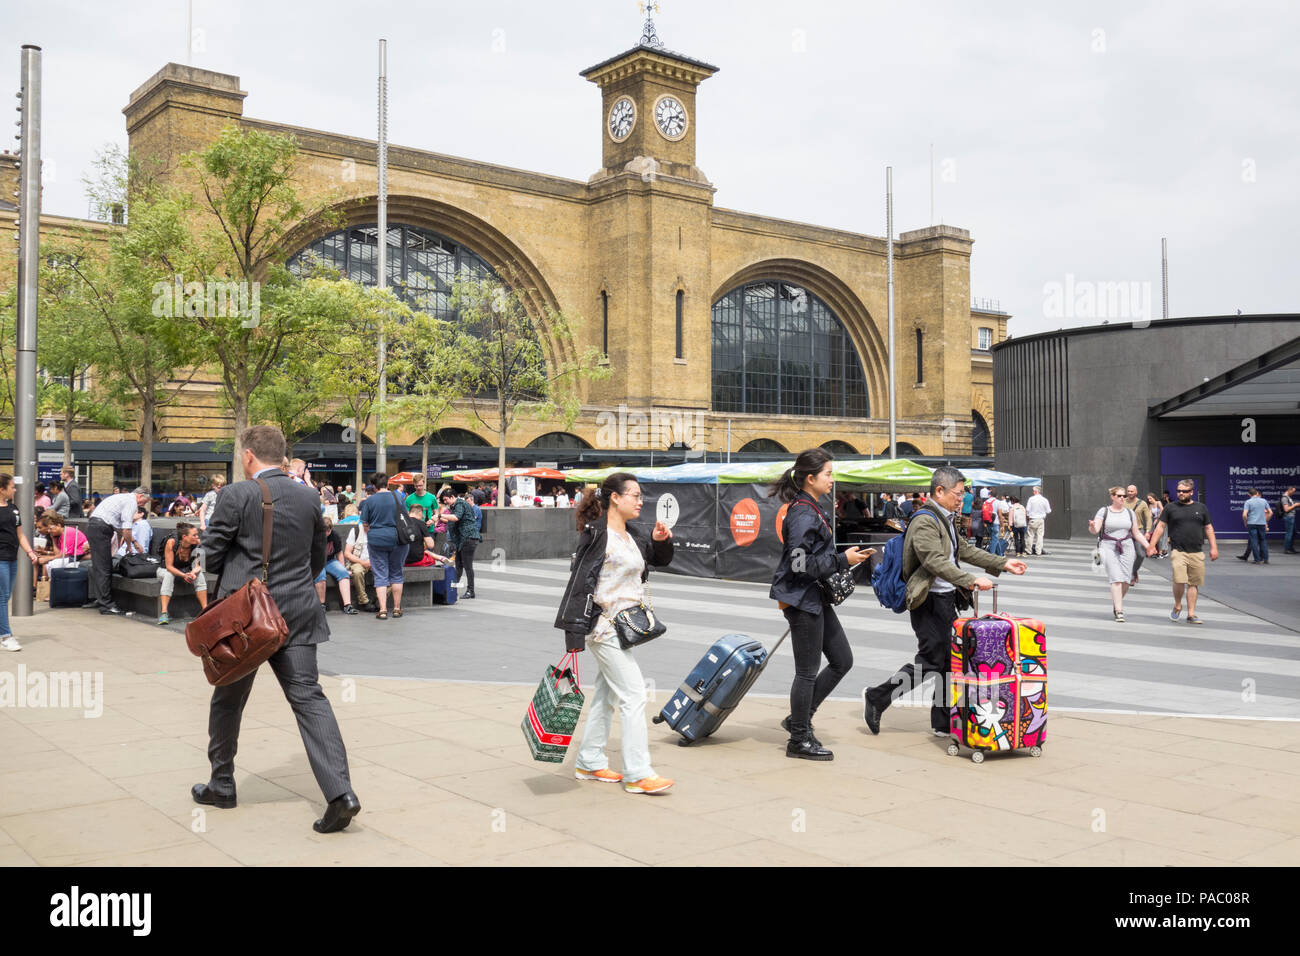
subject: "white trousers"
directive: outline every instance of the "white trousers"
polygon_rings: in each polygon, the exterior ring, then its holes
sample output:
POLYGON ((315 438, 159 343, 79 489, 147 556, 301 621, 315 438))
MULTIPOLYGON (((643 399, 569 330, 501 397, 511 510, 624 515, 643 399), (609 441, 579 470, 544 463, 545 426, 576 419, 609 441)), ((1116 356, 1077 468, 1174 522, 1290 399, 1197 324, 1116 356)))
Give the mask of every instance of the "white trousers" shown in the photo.
POLYGON ((1042 552, 1044 537, 1045 519, 1039 518, 1040 519, 1028 518, 1027 551, 1032 554, 1037 554, 1042 552))
POLYGON ((620 714, 623 764, 622 773, 627 782, 655 776, 648 754, 648 734, 645 711, 646 691, 644 679, 631 651, 622 649, 617 643, 587 642, 587 649, 592 653, 599 669, 595 682, 588 696, 588 708, 586 724, 576 763, 578 769, 593 771, 607 769, 609 764, 604 749, 608 741, 615 706, 620 714))

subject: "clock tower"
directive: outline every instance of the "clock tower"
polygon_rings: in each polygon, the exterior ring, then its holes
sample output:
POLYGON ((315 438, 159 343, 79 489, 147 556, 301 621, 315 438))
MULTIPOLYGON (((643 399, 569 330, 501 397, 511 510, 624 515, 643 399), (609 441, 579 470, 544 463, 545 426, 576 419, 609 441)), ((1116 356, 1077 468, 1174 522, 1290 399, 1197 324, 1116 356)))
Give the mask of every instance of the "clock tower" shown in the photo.
POLYGON ((580 74, 602 89, 602 149, 603 169, 592 177, 592 182, 624 172, 655 173, 703 183, 708 181, 695 164, 695 122, 696 86, 717 71, 717 67, 665 49, 657 33, 650 13, 658 6, 653 2, 646 4, 646 18, 639 44, 626 52, 587 69, 580 74))

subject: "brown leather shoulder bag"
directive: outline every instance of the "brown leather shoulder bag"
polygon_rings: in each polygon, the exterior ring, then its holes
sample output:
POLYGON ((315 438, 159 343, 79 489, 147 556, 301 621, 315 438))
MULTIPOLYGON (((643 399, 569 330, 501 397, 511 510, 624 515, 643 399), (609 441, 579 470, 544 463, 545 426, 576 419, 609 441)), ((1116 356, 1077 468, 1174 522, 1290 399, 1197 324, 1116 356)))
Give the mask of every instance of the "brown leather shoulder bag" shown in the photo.
POLYGON ((281 648, 288 636, 288 628, 266 584, 268 576, 273 524, 273 505, 266 481, 257 478, 262 494, 263 523, 261 579, 253 578, 238 590, 212 603, 185 628, 186 643, 191 652, 202 659, 205 675, 212 686, 229 685, 249 675, 281 648))

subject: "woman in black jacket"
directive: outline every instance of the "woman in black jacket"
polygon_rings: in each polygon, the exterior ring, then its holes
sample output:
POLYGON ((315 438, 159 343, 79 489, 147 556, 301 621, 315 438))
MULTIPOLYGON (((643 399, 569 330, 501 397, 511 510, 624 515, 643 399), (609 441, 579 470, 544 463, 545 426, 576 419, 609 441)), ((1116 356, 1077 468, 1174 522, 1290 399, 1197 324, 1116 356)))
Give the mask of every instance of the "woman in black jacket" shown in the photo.
POLYGON ((576 779, 623 784, 626 791, 634 793, 661 793, 672 787, 674 781, 657 776, 650 765, 645 710, 645 683, 631 651, 620 646, 611 618, 618 612, 641 603, 650 566, 666 566, 672 559, 671 531, 659 521, 650 535, 628 524, 640 514, 643 499, 634 475, 618 472, 607 477, 599 490, 584 499, 576 518, 581 532, 568 583, 554 624, 566 633, 566 651, 592 650, 599 670, 590 698, 586 728, 575 766, 576 779), (604 750, 616 704, 622 719, 623 774, 610 770, 604 750))
POLYGON ((832 605, 824 599, 817 581, 867 560, 874 549, 851 548, 837 555, 829 520, 816 501, 830 493, 833 485, 832 456, 821 448, 804 451, 770 490, 788 504, 782 527, 783 553, 775 572, 769 596, 777 600, 790 626, 796 672, 791 691, 791 714, 781 723, 790 735, 786 756, 817 760, 832 760, 834 755, 813 736, 811 716, 853 665, 852 651, 832 605), (823 653, 828 665, 817 673, 823 653))

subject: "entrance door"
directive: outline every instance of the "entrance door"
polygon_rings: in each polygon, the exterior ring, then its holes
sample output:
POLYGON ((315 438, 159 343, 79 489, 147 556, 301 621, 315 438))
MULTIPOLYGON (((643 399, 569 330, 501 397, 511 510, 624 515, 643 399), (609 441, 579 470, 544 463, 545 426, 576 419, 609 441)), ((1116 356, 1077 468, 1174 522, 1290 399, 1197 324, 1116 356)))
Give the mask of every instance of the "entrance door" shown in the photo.
POLYGON ((1045 537, 1049 539, 1067 539, 1071 538, 1072 512, 1070 494, 1070 476, 1059 476, 1043 475, 1042 480, 1042 493, 1049 500, 1052 510, 1045 524, 1045 537))

